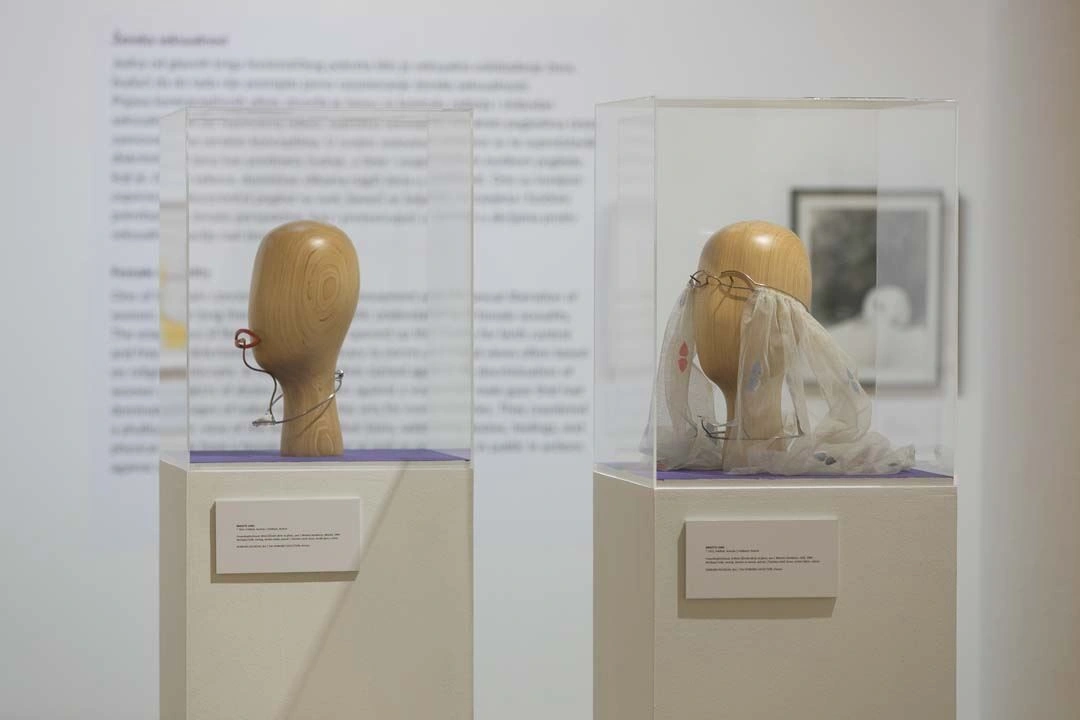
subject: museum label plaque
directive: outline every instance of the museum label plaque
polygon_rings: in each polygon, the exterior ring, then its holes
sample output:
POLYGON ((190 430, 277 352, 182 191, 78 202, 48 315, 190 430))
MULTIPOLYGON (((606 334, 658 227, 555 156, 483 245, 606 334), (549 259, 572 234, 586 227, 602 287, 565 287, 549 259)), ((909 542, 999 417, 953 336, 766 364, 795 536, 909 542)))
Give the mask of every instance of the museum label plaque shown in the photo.
POLYGON ((686 558, 685 591, 687 599, 836 597, 838 588, 838 522, 836 518, 799 518, 693 520, 685 522, 686 558))
POLYGON ((261 573, 334 572, 358 570, 363 542, 361 499, 356 497, 338 498, 264 499, 219 499, 215 503, 216 574, 261 573))

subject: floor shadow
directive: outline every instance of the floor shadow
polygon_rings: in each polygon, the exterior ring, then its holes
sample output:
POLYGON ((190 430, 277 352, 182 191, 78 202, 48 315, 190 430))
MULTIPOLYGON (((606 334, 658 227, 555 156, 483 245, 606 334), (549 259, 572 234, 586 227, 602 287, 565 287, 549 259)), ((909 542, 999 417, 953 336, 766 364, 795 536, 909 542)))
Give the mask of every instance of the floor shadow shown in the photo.
POLYGON ((349 585, 323 629, 320 640, 301 673, 292 680, 288 701, 276 720, 320 720, 334 718, 437 718, 441 720, 468 720, 472 715, 472 590, 471 563, 472 492, 451 489, 455 481, 434 475, 397 480, 367 541, 357 580, 349 585))

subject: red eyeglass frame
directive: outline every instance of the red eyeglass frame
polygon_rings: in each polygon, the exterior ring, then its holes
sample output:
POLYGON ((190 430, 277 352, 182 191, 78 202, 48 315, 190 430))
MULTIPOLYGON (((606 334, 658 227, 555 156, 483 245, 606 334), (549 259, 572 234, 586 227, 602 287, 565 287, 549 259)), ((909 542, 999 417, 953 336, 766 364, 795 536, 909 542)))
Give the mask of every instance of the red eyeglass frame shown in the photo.
POLYGON ((254 347, 261 343, 261 337, 253 331, 247 328, 239 328, 234 335, 234 343, 237 348, 244 349, 249 349, 254 347), (250 336, 250 340, 241 339, 241 335, 246 335, 250 336))

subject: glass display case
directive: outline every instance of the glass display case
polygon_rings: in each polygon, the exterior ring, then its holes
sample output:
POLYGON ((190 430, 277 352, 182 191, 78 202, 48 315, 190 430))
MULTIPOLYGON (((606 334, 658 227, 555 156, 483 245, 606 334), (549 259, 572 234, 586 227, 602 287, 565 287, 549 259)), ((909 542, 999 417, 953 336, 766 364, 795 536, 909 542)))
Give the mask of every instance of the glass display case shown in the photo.
POLYGON ((470 111, 405 109, 363 110, 188 109, 162 119, 160 163, 161 460, 159 468, 160 717, 285 717, 469 718, 472 711, 472 128, 470 111), (401 647, 425 647, 423 663, 401 647))
POLYGON ((952 474, 957 392, 957 233, 956 108, 950 101, 816 98, 791 100, 633 100, 597 106, 596 199, 594 557, 594 702, 596 720, 659 720, 725 715, 769 720, 796 717, 955 717, 956 484, 952 474))
MULTIPOLYGON (((160 257, 162 457, 177 466, 206 462, 282 460, 278 436, 288 426, 254 420, 285 419, 281 402, 270 402, 281 378, 245 366, 260 354, 237 346, 253 339, 237 330, 251 328, 256 310, 254 271, 259 244, 273 231, 295 221, 324 223, 342 232, 354 248, 359 271, 359 296, 352 321, 337 358, 337 384, 307 403, 313 407, 333 394, 345 452, 314 459, 393 460, 467 458, 471 442, 472 398, 472 256, 472 112, 457 110, 311 110, 189 109, 169 116, 161 122, 161 226, 160 257)), ((324 278, 297 293, 325 293, 330 286, 324 278)), ((312 338, 299 330, 293 344, 310 343, 312 338)), ((267 290, 267 298, 284 291, 279 287, 267 290)), ((296 401, 292 414, 304 411, 296 401)))
POLYGON ((772 474, 834 476, 868 473, 913 476, 952 475, 958 377, 956 106, 951 101, 882 99, 676 100, 647 98, 598 105, 596 118, 595 455, 598 470, 647 486, 678 479, 772 474), (771 381, 777 422, 756 428, 752 390, 771 381), (760 244, 796 236, 791 259, 747 259, 760 244), (776 301, 769 311, 745 313, 755 289, 776 301), (850 458, 874 453, 888 462, 861 464, 850 458), (731 328, 719 328, 726 298, 731 328), (705 309, 703 293, 711 293, 715 304, 705 309), (807 462, 784 462, 802 452, 807 462), (694 303, 696 316, 680 309, 694 303))

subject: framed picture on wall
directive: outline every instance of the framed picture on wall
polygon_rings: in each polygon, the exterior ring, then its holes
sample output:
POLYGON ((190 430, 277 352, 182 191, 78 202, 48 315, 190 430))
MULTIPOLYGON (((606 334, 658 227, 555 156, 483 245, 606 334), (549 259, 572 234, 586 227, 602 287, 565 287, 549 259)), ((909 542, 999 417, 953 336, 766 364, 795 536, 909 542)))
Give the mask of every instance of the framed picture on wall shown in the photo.
POLYGON ((866 385, 934 387, 939 382, 941 314, 940 288, 942 255, 943 193, 931 190, 881 191, 857 188, 795 188, 791 194, 792 227, 807 246, 813 274, 812 313, 852 357, 859 368, 860 381, 866 385))

